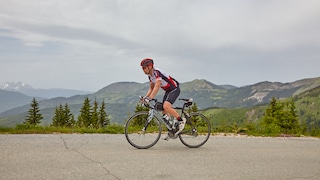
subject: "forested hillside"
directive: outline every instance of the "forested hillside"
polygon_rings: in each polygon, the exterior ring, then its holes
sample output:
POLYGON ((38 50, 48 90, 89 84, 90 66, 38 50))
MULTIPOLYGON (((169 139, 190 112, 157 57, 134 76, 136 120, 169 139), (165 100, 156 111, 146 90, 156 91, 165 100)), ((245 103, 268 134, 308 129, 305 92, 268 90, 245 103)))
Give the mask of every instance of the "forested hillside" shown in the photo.
MULTIPOLYGON (((267 109, 270 104, 266 104, 247 108, 209 108, 202 111, 210 120, 212 124, 214 130, 218 131, 237 132, 242 130, 245 131, 250 129, 259 126, 262 121, 267 109)), ((287 101, 292 99, 295 104, 295 111, 298 117, 299 124, 301 125, 301 131, 311 135, 320 135, 320 87, 316 87, 303 93, 287 98, 282 99, 279 101, 287 101)))

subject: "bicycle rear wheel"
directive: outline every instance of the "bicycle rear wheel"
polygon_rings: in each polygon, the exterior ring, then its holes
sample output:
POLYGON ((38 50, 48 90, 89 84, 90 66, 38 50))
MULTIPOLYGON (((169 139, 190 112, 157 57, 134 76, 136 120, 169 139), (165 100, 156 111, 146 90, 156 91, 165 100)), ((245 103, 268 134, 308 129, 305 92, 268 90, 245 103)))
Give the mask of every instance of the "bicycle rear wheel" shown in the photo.
POLYGON ((202 114, 198 113, 190 113, 190 117, 189 121, 186 122, 184 130, 179 134, 179 138, 182 143, 186 146, 192 148, 197 148, 205 144, 209 138, 210 137, 211 129, 210 123, 208 119, 202 114))
POLYGON ((145 127, 148 117, 149 117, 148 112, 139 112, 130 117, 126 124, 125 129, 125 136, 127 140, 130 144, 136 148, 141 149, 146 149, 151 147, 157 143, 161 136, 161 130, 162 130, 160 122, 156 116, 154 116, 148 124, 146 128, 145 127))

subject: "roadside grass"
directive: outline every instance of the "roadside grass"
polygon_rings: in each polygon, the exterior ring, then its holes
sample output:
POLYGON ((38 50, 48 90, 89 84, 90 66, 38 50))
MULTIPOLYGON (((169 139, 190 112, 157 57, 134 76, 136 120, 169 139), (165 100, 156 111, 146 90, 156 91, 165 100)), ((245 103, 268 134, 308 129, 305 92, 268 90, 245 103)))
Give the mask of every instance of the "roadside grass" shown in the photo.
POLYGON ((43 126, 32 126, 18 125, 15 127, 0 127, 0 134, 44 134, 63 133, 70 134, 74 133, 78 133, 82 134, 87 133, 96 133, 117 134, 121 134, 125 131, 123 125, 115 124, 111 124, 106 127, 97 129, 95 128, 85 128, 75 127, 71 128, 67 127, 63 127, 43 126))
MULTIPOLYGON (((85 128, 75 127, 71 128, 67 127, 40 126, 29 126, 21 124, 14 127, 0 127, 0 134, 53 134, 58 133, 71 134, 76 133, 83 134, 92 133, 103 134, 124 134, 124 126, 120 124, 111 124, 106 127, 102 128, 95 129, 97 128, 85 128)), ((224 134, 243 135, 250 136, 273 137, 313 137, 320 138, 320 132, 312 133, 313 134, 307 133, 284 133, 271 131, 267 131, 256 128, 253 128, 249 126, 243 127, 239 127, 232 125, 234 126, 218 127, 212 127, 211 132, 213 136, 217 134, 224 134)))

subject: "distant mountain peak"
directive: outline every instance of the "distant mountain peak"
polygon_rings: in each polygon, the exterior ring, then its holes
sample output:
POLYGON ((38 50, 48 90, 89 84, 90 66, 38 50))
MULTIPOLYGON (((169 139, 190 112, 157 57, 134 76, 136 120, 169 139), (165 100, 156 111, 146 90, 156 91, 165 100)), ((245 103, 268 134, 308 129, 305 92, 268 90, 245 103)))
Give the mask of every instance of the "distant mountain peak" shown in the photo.
MULTIPOLYGON (((115 82, 117 83, 113 83, 99 90, 96 94, 100 94, 105 92, 114 93, 129 93, 133 91, 135 91, 142 88, 141 86, 142 84, 135 82, 115 82)), ((149 85, 148 83, 145 85, 149 85)), ((145 86, 148 87, 150 86, 145 86)))
POLYGON ((183 86, 185 88, 189 90, 191 89, 196 90, 205 90, 220 89, 224 89, 224 87, 216 85, 206 80, 202 79, 195 79, 195 80, 188 82, 184 83, 183 86))
POLYGON ((0 83, 0 89, 11 91, 20 91, 34 89, 31 86, 25 83, 18 81, 14 81, 16 82, 6 82, 0 83))

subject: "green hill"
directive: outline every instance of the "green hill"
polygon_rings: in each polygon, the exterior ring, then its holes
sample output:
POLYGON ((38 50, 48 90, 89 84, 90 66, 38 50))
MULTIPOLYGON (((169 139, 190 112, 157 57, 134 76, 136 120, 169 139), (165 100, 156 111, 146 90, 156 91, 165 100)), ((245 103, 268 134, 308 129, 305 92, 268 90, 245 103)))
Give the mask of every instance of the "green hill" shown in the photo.
POLYGON ((299 116, 302 123, 305 123, 307 127, 309 132, 315 131, 316 129, 320 130, 320 87, 316 87, 318 88, 315 88, 300 94, 294 97, 295 99, 296 108, 299 116))
MULTIPOLYGON (((222 129, 232 131, 234 126, 246 128, 253 124, 259 124, 261 121, 266 109, 270 105, 268 104, 264 105, 256 106, 248 108, 209 108, 202 111, 210 120, 212 124, 213 129, 220 132, 222 129)), ((311 135, 315 133, 320 133, 320 86, 299 94, 291 97, 295 100, 296 112, 298 116, 300 124, 305 126, 307 133, 308 131, 311 135)), ((286 100, 285 98, 281 100, 286 100)))

